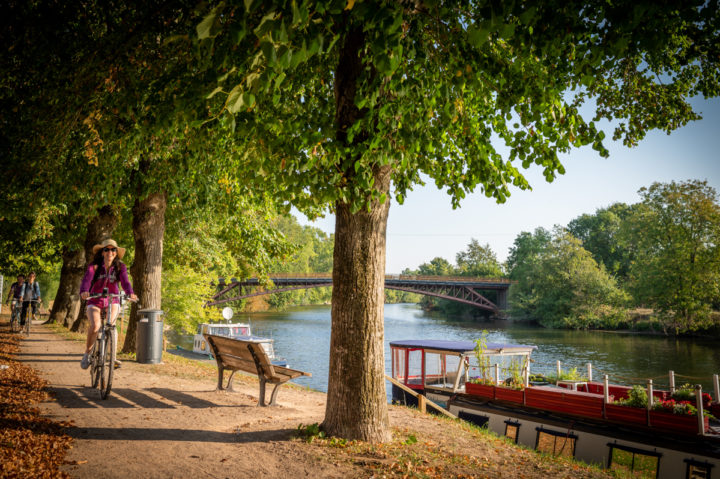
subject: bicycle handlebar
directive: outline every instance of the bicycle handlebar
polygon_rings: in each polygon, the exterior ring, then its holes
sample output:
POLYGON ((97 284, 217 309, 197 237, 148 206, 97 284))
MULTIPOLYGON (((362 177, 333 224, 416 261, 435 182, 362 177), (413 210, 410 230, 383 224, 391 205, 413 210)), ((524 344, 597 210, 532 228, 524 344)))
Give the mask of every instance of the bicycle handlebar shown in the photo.
POLYGON ((109 294, 100 293, 90 294, 87 298, 87 299, 96 298, 120 298, 129 301, 133 302, 137 302, 138 300, 137 299, 133 299, 128 295, 123 292, 124 293, 116 294, 109 294))

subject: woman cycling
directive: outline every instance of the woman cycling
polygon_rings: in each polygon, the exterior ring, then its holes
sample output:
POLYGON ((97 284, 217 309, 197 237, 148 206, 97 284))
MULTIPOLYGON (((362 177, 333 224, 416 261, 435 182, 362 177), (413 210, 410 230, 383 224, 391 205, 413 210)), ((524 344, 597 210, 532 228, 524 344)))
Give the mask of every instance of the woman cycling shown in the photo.
MULTIPOLYGON (((93 247, 94 258, 87 270, 80 286, 80 297, 85 300, 92 294, 101 294, 104 288, 108 288, 109 294, 119 294, 119 284, 125 293, 133 300, 137 299, 129 280, 125 264, 120 261, 126 252, 125 248, 120 248, 114 240, 108 239, 93 247)), ((101 310, 107 307, 108 298, 96 297, 88 299, 86 311, 90 323, 88 328, 85 351, 80 366, 86 370, 89 366, 89 354, 95 341, 101 325, 101 310)), ((111 321, 115 319, 119 312, 119 298, 111 298, 111 321)))

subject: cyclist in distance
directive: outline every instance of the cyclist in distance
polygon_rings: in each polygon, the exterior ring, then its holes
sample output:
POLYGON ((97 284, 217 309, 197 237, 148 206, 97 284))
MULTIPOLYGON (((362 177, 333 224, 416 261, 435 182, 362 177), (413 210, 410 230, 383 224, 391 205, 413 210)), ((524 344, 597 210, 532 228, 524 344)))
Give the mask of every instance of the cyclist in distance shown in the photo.
POLYGON ((15 308, 20 306, 20 302, 22 286, 24 283, 24 275, 18 274, 16 282, 11 284, 8 296, 5 304, 10 304, 11 298, 13 301, 11 307, 11 315, 15 308))
POLYGON ((21 326, 25 324, 25 321, 30 319, 27 318, 28 308, 31 307, 33 316, 35 316, 40 299, 40 290, 39 283, 35 280, 36 276, 34 271, 31 271, 28 275, 27 281, 23 283, 20 294, 22 299, 21 326))
MULTIPOLYGON (((108 288, 109 294, 119 294, 119 285, 132 300, 138 300, 128 278, 126 265, 120 261, 126 252, 125 248, 120 248, 114 240, 108 239, 93 247, 94 258, 86 271, 80 287, 80 297, 85 300, 92 294, 102 293, 104 288, 108 288)), ((86 308, 87 316, 90 322, 87 333, 86 347, 81 362, 81 367, 86 370, 89 366, 89 355, 101 326, 101 310, 107 307, 108 298, 95 297, 88 300, 86 308)), ((111 298, 111 321, 115 320, 119 312, 119 298, 111 298)))

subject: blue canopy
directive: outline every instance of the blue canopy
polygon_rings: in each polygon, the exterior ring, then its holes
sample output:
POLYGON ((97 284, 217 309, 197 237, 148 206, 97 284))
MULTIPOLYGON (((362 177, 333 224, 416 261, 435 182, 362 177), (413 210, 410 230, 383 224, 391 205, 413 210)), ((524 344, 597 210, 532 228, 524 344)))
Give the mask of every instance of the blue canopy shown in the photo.
MULTIPOLYGON (((427 349, 460 353, 470 353, 474 352, 475 346, 475 342, 466 340, 453 341, 449 340, 401 340, 389 342, 391 347, 427 349)), ((485 348, 486 354, 529 353, 533 350, 537 349, 537 346, 506 343, 487 343, 485 348)))

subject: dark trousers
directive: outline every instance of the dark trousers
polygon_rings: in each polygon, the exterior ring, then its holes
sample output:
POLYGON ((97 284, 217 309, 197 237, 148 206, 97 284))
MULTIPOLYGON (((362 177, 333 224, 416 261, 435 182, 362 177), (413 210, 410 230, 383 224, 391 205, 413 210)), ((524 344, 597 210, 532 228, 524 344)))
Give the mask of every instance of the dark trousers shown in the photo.
POLYGON ((23 301, 22 305, 21 320, 21 325, 24 325, 27 317, 27 311, 29 306, 31 305, 32 313, 34 315, 36 314, 37 310, 38 303, 33 301, 23 301))

